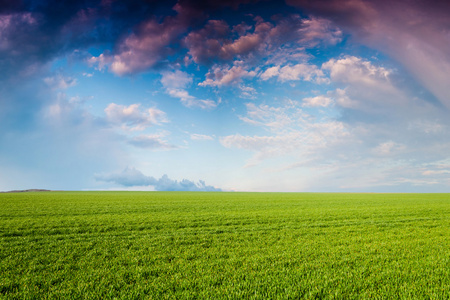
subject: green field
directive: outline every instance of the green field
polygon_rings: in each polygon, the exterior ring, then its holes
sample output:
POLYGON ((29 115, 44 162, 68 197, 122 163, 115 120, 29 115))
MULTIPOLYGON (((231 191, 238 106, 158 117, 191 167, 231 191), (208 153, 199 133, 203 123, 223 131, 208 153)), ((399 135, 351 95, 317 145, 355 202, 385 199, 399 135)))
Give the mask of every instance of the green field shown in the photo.
POLYGON ((0 299, 112 299, 325 299, 450 299, 450 194, 327 194, 305 193, 195 193, 173 192, 42 192, 38 193, 0 193, 0 299))

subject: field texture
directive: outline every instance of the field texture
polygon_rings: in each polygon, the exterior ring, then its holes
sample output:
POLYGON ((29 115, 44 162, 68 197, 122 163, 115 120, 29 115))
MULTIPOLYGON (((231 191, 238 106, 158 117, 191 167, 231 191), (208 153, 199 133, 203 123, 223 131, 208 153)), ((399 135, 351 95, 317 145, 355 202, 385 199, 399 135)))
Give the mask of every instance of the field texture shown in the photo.
POLYGON ((110 298, 131 299, 351 299, 450 299, 450 194, 320 194, 284 193, 72 192, 0 193, 0 299, 106 299, 110 298))

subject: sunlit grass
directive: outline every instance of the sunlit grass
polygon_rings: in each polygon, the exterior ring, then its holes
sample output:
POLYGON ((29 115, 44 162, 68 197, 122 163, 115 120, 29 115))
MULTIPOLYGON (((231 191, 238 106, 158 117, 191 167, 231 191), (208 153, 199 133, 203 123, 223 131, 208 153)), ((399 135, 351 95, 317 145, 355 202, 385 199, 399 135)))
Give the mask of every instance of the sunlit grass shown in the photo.
POLYGON ((449 299, 450 292, 450 194, 325 194, 281 193, 195 193, 133 192, 44 192, 0 194, 0 297, 9 299, 56 298, 195 299, 262 299, 331 298, 346 299, 381 298, 449 299))

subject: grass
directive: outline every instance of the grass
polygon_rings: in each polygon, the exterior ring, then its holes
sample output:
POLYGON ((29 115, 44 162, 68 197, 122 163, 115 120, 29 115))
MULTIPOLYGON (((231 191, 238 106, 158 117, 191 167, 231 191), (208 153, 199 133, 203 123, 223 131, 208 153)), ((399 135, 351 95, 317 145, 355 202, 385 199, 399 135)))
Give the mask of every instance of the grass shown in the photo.
POLYGON ((0 194, 0 299, 113 299, 364 299, 450 299, 450 194, 332 194, 298 193, 193 193, 171 192, 41 192, 0 194))

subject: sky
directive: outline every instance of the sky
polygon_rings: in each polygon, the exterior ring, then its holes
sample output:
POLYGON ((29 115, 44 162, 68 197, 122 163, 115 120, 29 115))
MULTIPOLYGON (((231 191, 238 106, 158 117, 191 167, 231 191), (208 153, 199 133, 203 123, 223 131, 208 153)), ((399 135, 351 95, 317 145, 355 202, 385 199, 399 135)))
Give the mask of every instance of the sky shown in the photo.
POLYGON ((0 191, 36 188, 59 190, 233 191, 314 192, 450 192, 450 2, 417 0, 285 0, 166 1, 74 0, 0 0, 0 191))

